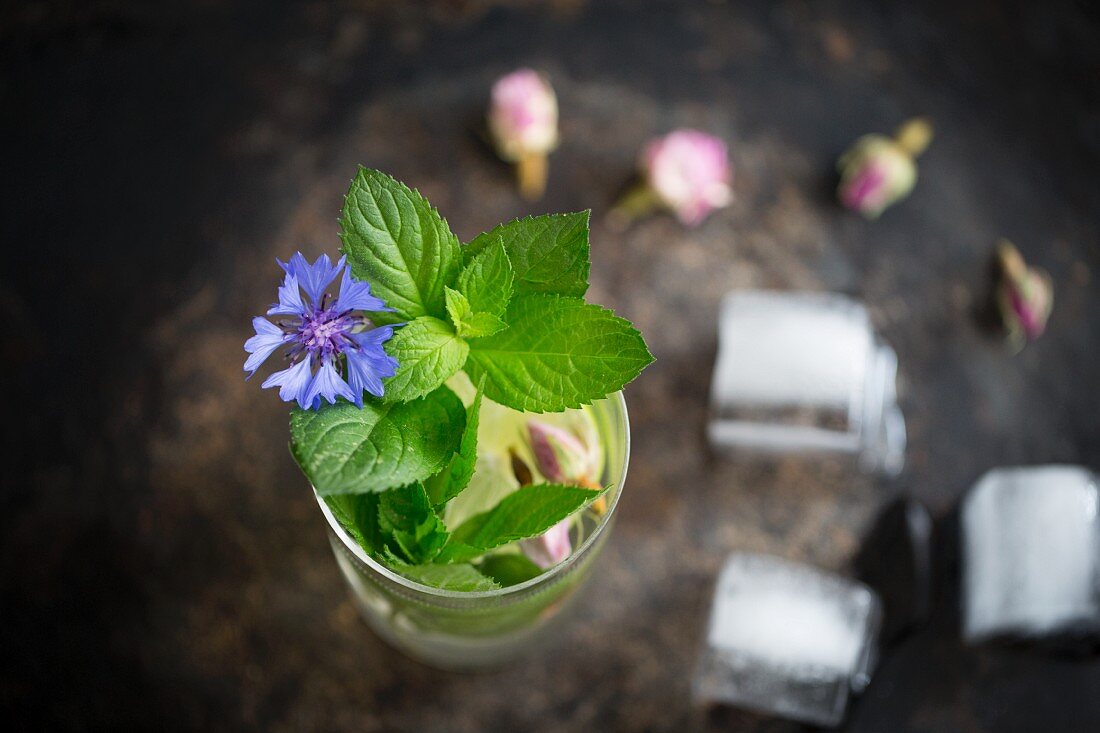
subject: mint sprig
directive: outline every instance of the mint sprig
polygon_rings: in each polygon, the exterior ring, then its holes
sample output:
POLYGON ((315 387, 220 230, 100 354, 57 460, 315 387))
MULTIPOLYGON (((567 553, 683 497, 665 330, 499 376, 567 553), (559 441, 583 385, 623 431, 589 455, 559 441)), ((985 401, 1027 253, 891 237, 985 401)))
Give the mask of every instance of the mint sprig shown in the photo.
POLYGON ((407 401, 431 392, 464 367, 476 378, 485 375, 487 396, 511 408, 538 412, 555 411, 587 404, 613 393, 635 378, 653 359, 640 335, 628 322, 582 300, 589 274, 588 212, 528 217, 497 226, 460 249, 443 218, 416 192, 378 171, 361 168, 346 198, 341 224, 344 248, 356 277, 367 281, 407 321, 386 345, 386 351, 400 363, 396 374, 385 382, 385 401, 407 401))
POLYGON ((588 404, 614 393, 636 377, 653 359, 636 328, 610 311, 584 301, 589 272, 588 212, 528 217, 500 225, 462 246, 438 212, 416 191, 378 171, 360 168, 346 197, 340 222, 343 247, 355 277, 366 282, 394 311, 367 314, 375 324, 400 324, 384 349, 399 362, 395 374, 384 382, 383 399, 366 398, 362 409, 342 400, 314 411, 295 410, 291 419, 291 452, 344 530, 372 556, 420 583, 456 590, 486 590, 520 582, 542 571, 523 556, 493 554, 498 547, 541 534, 603 493, 556 483, 521 487, 489 510, 449 529, 441 519, 443 508, 469 484, 477 463, 477 434, 482 395, 513 409, 535 412, 555 412, 588 404), (480 387, 467 409, 444 382, 464 369, 480 387))

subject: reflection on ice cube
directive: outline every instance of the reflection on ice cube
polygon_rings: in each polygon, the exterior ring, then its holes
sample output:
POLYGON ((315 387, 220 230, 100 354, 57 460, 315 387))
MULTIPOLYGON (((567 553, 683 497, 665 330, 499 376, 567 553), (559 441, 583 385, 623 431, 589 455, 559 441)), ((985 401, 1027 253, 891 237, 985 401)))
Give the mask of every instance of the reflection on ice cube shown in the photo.
POLYGON ((905 424, 896 403, 895 381, 898 362, 892 349, 877 340, 864 305, 839 294, 747 291, 727 294, 723 302, 719 319, 719 348, 711 394, 712 412, 708 432, 712 444, 720 448, 740 448, 764 452, 820 451, 856 454, 863 469, 893 475, 899 472, 904 461, 905 424))
POLYGON ((1100 632, 1100 520, 1098 516, 1100 489, 1095 475, 1082 467, 1055 465, 1025 468, 1003 468, 988 472, 975 484, 964 501, 961 512, 963 634, 971 642, 1001 635, 1038 636, 1100 632))
POLYGON ((725 703, 820 725, 836 725, 842 719, 851 690, 861 691, 869 681, 881 617, 880 604, 874 593, 861 584, 833 574, 771 556, 737 553, 728 557, 717 582, 706 640, 694 681, 694 694, 700 701, 725 703))

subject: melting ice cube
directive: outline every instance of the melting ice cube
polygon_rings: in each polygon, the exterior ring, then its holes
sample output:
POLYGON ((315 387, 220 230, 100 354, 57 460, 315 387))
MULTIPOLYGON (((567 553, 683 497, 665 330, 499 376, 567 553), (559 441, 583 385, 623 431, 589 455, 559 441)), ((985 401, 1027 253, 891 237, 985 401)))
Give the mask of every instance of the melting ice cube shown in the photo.
POLYGON ((726 703, 820 725, 836 725, 842 719, 851 690, 861 691, 869 680, 881 616, 880 603, 874 593, 861 584, 814 568, 765 555, 735 553, 727 559, 717 582, 706 641, 694 682, 694 695, 701 701, 726 703))
POLYGON ((1078 466, 1050 466, 996 469, 985 474, 970 491, 961 508, 963 634, 971 643, 999 635, 1044 636, 1063 634, 1075 635, 1100 632, 1100 489, 1095 474, 1078 466))
POLYGON ((712 445, 724 449, 736 448, 762 452, 810 451, 854 454, 866 471, 896 474, 903 465, 905 440, 904 420, 896 403, 895 380, 898 362, 892 349, 877 340, 865 306, 843 295, 826 293, 747 291, 728 294, 723 301, 719 318, 719 347, 711 393, 711 416, 708 432, 712 445))

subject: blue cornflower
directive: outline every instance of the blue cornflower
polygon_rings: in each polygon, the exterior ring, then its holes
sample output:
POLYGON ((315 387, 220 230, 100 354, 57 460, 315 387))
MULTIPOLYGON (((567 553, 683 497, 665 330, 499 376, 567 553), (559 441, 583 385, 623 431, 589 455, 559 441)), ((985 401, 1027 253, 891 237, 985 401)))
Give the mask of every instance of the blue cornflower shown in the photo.
POLYGON ((362 330, 371 324, 361 311, 393 311, 381 299, 371 294, 369 283, 353 280, 344 256, 334 265, 327 255, 322 255, 311 265, 299 251, 286 263, 276 260, 285 272, 285 278, 278 290, 278 303, 272 305, 267 313, 274 321, 259 317, 252 319, 256 334, 245 342, 244 348, 250 354, 243 367, 250 377, 271 354, 283 347, 291 366, 273 374, 261 384, 263 388, 278 386, 281 400, 297 402, 302 409, 318 409, 323 398, 332 404, 341 396, 362 407, 364 390, 378 397, 383 395, 382 379, 394 375, 398 362, 383 351, 383 344, 393 335, 393 325, 362 330), (325 291, 342 271, 339 292, 334 299, 325 291), (340 373, 346 365, 346 380, 340 373))

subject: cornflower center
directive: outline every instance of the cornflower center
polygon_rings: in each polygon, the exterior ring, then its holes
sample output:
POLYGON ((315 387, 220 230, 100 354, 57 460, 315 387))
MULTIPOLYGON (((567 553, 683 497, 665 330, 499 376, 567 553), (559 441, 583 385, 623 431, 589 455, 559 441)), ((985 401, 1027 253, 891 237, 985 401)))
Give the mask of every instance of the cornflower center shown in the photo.
POLYGON ((351 348, 356 350, 359 346, 351 337, 352 330, 366 321, 361 315, 356 315, 350 310, 339 311, 328 305, 331 296, 326 292, 317 307, 309 306, 301 319, 296 322, 290 321, 280 321, 277 325, 288 334, 293 335, 292 346, 285 356, 295 362, 304 355, 317 363, 327 362, 351 348))

